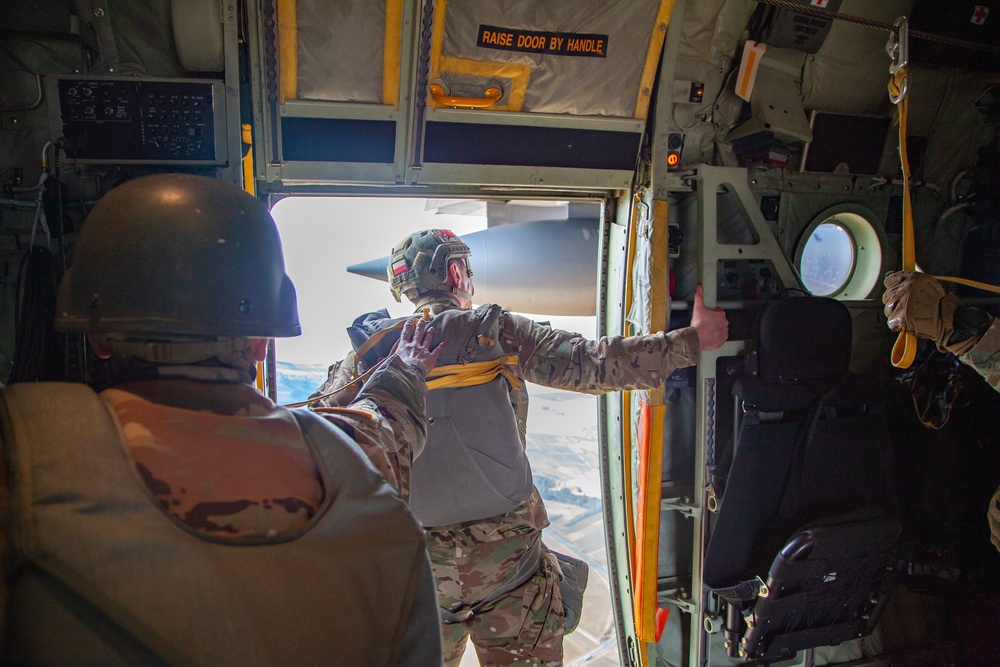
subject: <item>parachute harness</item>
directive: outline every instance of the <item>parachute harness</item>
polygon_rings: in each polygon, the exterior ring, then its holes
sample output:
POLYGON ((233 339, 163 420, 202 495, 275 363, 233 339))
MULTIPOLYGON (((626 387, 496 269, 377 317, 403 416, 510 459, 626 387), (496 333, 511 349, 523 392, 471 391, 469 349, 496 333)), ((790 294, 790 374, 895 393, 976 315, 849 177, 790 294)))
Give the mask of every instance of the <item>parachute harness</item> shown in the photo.
MULTIPOLYGON (((426 376, 428 390, 477 386, 490 382, 502 375, 514 390, 521 389, 522 383, 510 368, 518 364, 519 356, 509 355, 494 360, 479 362, 438 365, 428 371, 426 376)), ((398 345, 398 339, 390 353, 365 372, 334 390, 301 402, 290 404, 283 407, 293 408, 309 406, 342 392, 352 386, 361 385, 380 368, 385 365, 398 345)), ((429 309, 424 308, 423 313, 400 321, 373 334, 355 353, 356 359, 360 359, 386 335, 391 331, 401 329, 408 320, 430 320, 429 309)), ((330 412, 358 412, 345 408, 316 408, 317 411, 330 412)))
POLYGON ((495 360, 462 364, 455 364, 434 367, 428 374, 427 390, 475 386, 487 383, 502 375, 514 389, 520 389, 522 383, 509 368, 518 363, 518 355, 510 355, 495 360))

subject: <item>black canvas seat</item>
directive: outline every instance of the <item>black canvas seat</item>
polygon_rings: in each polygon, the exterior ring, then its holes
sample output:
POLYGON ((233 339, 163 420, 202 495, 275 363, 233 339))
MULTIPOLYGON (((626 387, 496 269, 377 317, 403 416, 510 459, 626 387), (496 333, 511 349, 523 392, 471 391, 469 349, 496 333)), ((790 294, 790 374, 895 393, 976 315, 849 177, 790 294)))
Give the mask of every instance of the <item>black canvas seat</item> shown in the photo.
POLYGON ((837 643, 871 633, 897 579, 896 566, 901 529, 893 504, 888 426, 878 407, 878 393, 850 373, 851 319, 846 307, 834 300, 814 297, 788 297, 770 301, 762 310, 748 374, 736 382, 735 392, 743 410, 725 491, 705 556, 703 581, 727 606, 725 628, 730 656, 767 661, 790 657, 796 650, 837 643))

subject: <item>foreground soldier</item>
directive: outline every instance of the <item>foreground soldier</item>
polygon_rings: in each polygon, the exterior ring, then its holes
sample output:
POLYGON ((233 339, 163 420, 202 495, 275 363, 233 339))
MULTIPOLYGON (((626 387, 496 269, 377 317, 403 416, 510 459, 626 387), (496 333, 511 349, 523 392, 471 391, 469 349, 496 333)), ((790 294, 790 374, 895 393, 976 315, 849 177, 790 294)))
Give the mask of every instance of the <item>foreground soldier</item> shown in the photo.
MULTIPOLYGON (((141 177, 112 191, 98 203, 81 230, 74 263, 58 292, 57 326, 66 331, 86 331, 98 355, 111 358, 116 385, 97 396, 86 386, 54 383, 12 386, 0 396, 0 424, 10 477, 8 589, 1 593, 4 664, 199 665, 430 665, 440 659, 439 624, 423 536, 404 504, 368 462, 352 437, 309 411, 290 411, 273 404, 251 385, 269 337, 299 334, 294 288, 285 273, 277 231, 265 208, 238 188, 208 178, 176 174, 141 177)), ((432 334, 420 325, 405 328, 398 353, 370 380, 355 407, 363 410, 338 417, 351 434, 390 447, 393 423, 410 433, 423 434, 424 371, 437 361, 428 344, 432 334)))
MULTIPOLYGON (((402 484, 410 477, 410 507, 427 529, 427 544, 437 584, 443 624, 445 664, 458 665, 470 634, 482 665, 561 665, 565 611, 559 582, 573 570, 572 559, 558 558, 541 543, 541 531, 549 523, 524 452, 528 396, 523 381, 598 395, 612 390, 657 387, 677 368, 695 364, 698 351, 716 349, 727 339, 728 322, 723 311, 705 309, 698 291, 691 328, 645 336, 591 340, 535 322, 490 304, 471 309, 473 292, 468 247, 448 230, 427 230, 410 235, 393 250, 388 271, 392 291, 397 300, 404 295, 429 316, 444 347, 439 366, 431 372, 428 414, 431 422, 425 452, 413 462, 412 475, 401 472, 402 484)), ((329 380, 314 396, 328 394, 374 364, 391 350, 392 335, 379 338, 395 324, 383 310, 360 317, 349 331, 357 353, 331 367, 329 380)), ((577 619, 585 574, 565 608, 577 619)), ((402 465, 409 466, 412 457, 401 456, 402 465)), ((320 402, 337 401, 336 394, 320 402)))
MULTIPOLYGON (((1000 391, 1000 322, 981 309, 963 305, 959 298, 945 291, 943 287, 934 277, 921 272, 897 271, 887 275, 884 282, 886 289, 883 298, 888 325, 893 331, 906 331, 919 338, 933 340, 941 350, 949 351, 984 377, 995 390, 1000 391)), ((1000 487, 989 502, 988 517, 994 546, 1000 551, 1000 487)))

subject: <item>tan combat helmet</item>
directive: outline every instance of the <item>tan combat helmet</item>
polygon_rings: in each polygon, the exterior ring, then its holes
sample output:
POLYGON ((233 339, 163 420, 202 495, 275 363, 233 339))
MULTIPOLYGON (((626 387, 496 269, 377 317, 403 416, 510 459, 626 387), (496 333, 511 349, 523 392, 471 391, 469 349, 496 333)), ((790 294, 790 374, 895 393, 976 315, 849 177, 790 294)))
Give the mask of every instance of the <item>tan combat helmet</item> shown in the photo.
POLYGON ((457 236, 449 230, 439 229, 431 229, 417 232, 409 235, 393 248, 387 269, 391 290, 398 303, 402 294, 413 301, 421 294, 430 291, 438 291, 454 293, 470 301, 473 295, 447 284, 447 269, 450 259, 465 259, 471 276, 472 272, 468 262, 471 255, 469 247, 457 236))
POLYGON ((183 174, 160 174, 137 178, 116 188, 100 199, 81 228, 73 263, 59 289, 55 324, 61 331, 124 334, 131 339, 282 337, 299 335, 300 330, 294 286, 285 272, 279 234, 269 212, 260 202, 236 186, 206 177, 183 174))

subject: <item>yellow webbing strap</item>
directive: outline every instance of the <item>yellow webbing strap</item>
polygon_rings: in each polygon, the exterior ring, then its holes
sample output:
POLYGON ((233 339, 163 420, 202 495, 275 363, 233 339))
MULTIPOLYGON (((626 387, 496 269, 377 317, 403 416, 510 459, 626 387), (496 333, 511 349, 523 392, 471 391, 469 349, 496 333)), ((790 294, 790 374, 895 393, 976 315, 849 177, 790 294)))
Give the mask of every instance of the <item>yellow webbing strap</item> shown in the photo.
MULTIPOLYGON (((908 106, 908 97, 903 83, 907 78, 906 68, 900 68, 889 81, 888 88, 891 99, 898 99, 899 131, 899 150, 902 169, 903 191, 903 227, 902 250, 902 270, 911 271, 916 270, 915 253, 915 240, 910 189, 910 172, 906 144, 906 126, 908 106)), ((912 334, 901 330, 891 352, 891 361, 894 367, 906 369, 910 367, 917 353, 917 338, 912 334)), ((934 276, 937 280, 950 282, 993 292, 1000 293, 1000 287, 972 280, 949 276, 934 276)))
MULTIPOLYGON (((904 81, 908 78, 906 67, 900 67, 887 83, 891 99, 897 100, 899 123, 899 150, 902 169, 903 193, 903 229, 902 252, 902 269, 908 271, 915 270, 915 248, 910 188, 910 171, 906 143, 906 125, 908 106, 908 95, 903 94, 904 81)), ((892 349, 891 358, 893 366, 900 368, 908 368, 915 357, 917 349, 916 337, 910 333, 901 330, 892 349)))
POLYGON ((661 495, 660 490, 663 459, 663 429, 665 405, 655 405, 642 403, 638 428, 639 466, 637 478, 638 494, 637 520, 638 528, 636 533, 633 610, 636 621, 636 634, 640 641, 649 643, 658 641, 656 619, 658 607, 656 583, 657 579, 659 546, 659 528, 661 495))
POLYGON ((427 385, 429 390, 448 388, 467 387, 485 384, 500 376, 504 376, 515 390, 521 387, 520 381, 508 367, 517 365, 518 359, 516 354, 489 361, 437 366, 428 373, 427 385))

